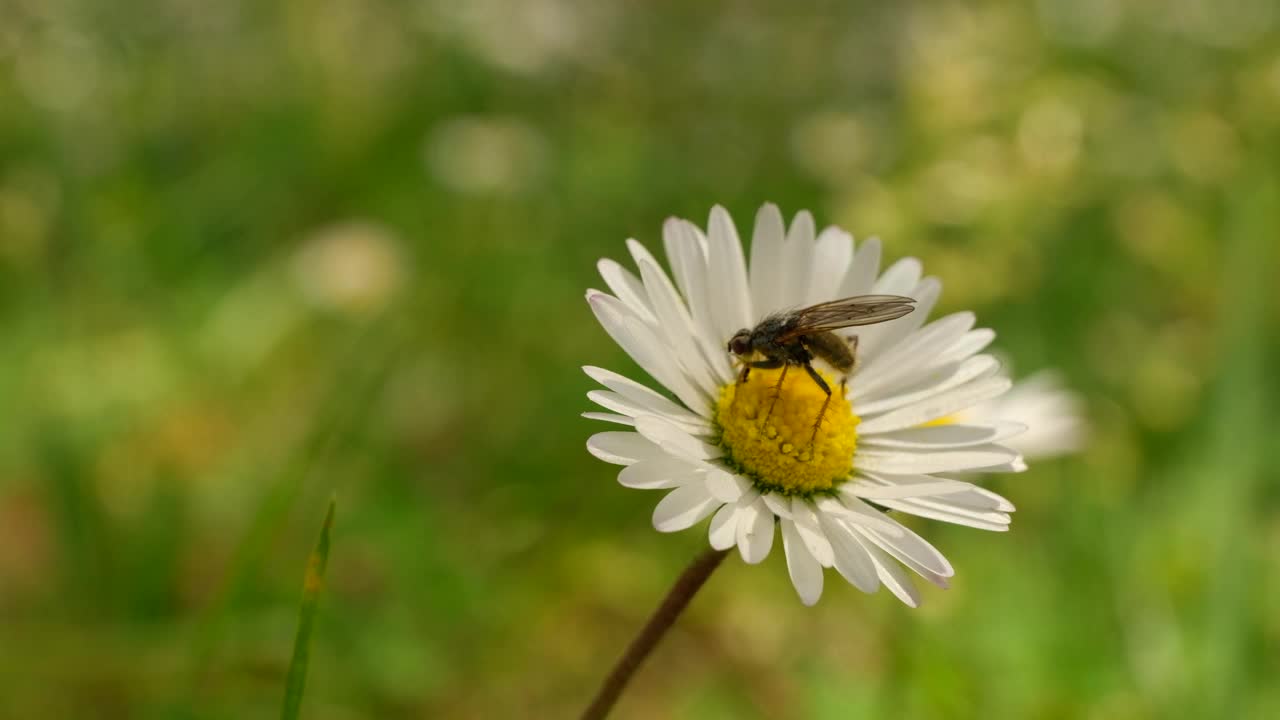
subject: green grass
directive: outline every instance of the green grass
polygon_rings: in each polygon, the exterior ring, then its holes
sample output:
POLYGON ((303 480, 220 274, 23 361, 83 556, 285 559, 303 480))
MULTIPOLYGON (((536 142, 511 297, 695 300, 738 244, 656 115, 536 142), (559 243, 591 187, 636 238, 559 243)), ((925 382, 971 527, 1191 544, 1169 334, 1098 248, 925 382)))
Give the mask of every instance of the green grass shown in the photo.
POLYGON ((330 551, 330 534, 333 524, 336 499, 331 499, 315 550, 311 554, 308 560, 303 587, 303 593, 292 657, 287 676, 281 720, 296 720, 300 715, 310 657, 312 637, 320 596, 324 586, 324 578, 330 551))

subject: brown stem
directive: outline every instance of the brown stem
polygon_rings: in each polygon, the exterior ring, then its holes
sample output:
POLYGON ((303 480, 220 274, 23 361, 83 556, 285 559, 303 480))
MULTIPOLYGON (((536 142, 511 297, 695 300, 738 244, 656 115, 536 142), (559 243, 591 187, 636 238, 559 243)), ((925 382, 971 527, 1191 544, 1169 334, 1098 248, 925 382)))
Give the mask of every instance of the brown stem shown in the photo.
POLYGON ((684 571, 640 632, 633 640, 601 687, 591 704, 581 716, 582 720, 601 720, 606 717, 634 674, 712 573, 721 563, 728 552, 708 549, 696 558, 684 571))

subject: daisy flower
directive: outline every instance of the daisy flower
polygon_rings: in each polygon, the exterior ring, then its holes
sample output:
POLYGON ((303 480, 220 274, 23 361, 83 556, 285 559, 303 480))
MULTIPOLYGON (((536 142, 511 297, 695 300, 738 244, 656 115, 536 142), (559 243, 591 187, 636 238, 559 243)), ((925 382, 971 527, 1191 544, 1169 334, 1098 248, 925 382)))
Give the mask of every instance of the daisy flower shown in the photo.
POLYGON ((669 395, 606 369, 585 367, 587 374, 603 386, 587 396, 606 410, 585 415, 624 427, 592 435, 586 446, 599 459, 622 466, 617 480, 628 488, 667 490, 653 512, 653 527, 662 532, 681 531, 710 518, 708 540, 717 551, 736 547, 746 563, 759 563, 771 553, 778 526, 790 578, 802 602, 811 606, 821 597, 826 567, 867 593, 883 585, 910 607, 921 600, 907 570, 945 588, 954 568, 936 548, 889 515, 890 510, 992 531, 1006 531, 1014 507, 1007 500, 970 482, 980 474, 1024 470, 1021 454, 1004 442, 1026 429, 1023 424, 986 415, 960 421, 959 414, 997 398, 1011 388, 996 359, 982 352, 994 338, 994 331, 976 327, 973 313, 961 312, 926 322, 942 288, 936 277, 923 277, 920 261, 906 257, 880 273, 881 245, 875 238, 856 246, 850 234, 832 226, 815 235, 813 216, 801 211, 787 228, 776 205, 765 205, 757 214, 748 260, 733 222, 722 207, 713 208, 706 232, 686 220, 668 219, 662 234, 671 277, 640 242, 626 241, 639 274, 611 260, 600 260, 599 269, 611 293, 590 289, 586 299, 605 330, 669 395), (735 333, 776 312, 866 293, 914 297, 917 310, 893 321, 836 331, 848 340, 857 335, 857 363, 845 379, 829 367, 817 370, 833 391, 819 425, 814 426, 827 396, 807 373, 755 368, 743 383, 726 344, 735 333))

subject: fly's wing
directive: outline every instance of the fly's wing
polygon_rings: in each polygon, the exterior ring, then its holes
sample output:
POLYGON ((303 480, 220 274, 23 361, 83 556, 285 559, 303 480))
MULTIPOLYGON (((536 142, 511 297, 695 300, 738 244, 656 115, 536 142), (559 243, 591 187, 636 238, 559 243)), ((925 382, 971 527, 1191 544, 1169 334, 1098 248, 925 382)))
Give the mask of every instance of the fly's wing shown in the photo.
POLYGON ((780 336, 779 340, 787 340, 802 335, 830 331, 846 327, 875 324, 899 318, 908 314, 914 310, 914 298, 894 295, 861 295, 814 305, 797 311, 790 318, 787 330, 780 336))

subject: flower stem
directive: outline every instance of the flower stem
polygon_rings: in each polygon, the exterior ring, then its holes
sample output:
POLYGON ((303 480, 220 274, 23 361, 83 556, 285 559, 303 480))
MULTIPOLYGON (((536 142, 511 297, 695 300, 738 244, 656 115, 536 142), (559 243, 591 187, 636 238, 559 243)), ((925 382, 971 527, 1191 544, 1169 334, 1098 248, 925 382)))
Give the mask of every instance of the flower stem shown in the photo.
POLYGON ((634 674, 712 573, 721 563, 728 552, 708 549, 696 558, 684 571, 640 632, 633 640, 602 685, 591 704, 581 716, 582 720, 601 720, 606 717, 634 674))

